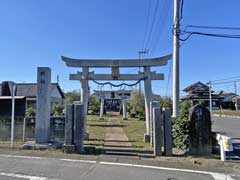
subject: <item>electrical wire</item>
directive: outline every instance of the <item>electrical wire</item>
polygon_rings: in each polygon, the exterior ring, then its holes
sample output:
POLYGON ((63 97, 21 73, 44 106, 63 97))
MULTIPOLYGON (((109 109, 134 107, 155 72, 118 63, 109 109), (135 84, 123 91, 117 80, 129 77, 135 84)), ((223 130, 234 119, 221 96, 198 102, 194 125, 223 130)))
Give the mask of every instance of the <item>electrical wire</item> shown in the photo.
POLYGON ((184 27, 188 28, 192 28, 207 29, 211 29, 226 30, 240 30, 240 27, 234 27, 220 26, 211 26, 197 25, 187 25, 184 27))
POLYGON ((157 0, 156 6, 155 6, 153 18, 150 28, 149 34, 145 45, 143 50, 146 50, 151 39, 152 35, 153 28, 155 23, 158 9, 159 5, 159 0, 157 0))
POLYGON ((181 34, 179 35, 183 35, 187 34, 188 35, 184 38, 179 37, 179 40, 182 41, 186 41, 193 35, 198 35, 212 37, 226 38, 239 39, 240 37, 240 33, 239 35, 237 34, 219 34, 209 33, 199 32, 185 31, 181 31, 181 34))
POLYGON ((142 46, 142 50, 143 52, 144 48, 146 37, 149 24, 150 16, 150 12, 152 0, 147 1, 149 2, 148 5, 147 18, 145 28, 143 42, 142 46))

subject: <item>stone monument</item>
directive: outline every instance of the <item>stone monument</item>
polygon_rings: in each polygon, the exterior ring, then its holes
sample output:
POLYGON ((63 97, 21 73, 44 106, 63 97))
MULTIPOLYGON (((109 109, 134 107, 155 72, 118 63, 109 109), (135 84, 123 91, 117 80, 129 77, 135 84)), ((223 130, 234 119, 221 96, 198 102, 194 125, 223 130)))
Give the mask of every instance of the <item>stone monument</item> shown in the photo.
POLYGON ((190 133, 189 140, 190 145, 189 148, 189 153, 195 155, 203 155, 210 154, 212 150, 212 139, 211 122, 211 118, 209 110, 203 105, 195 105, 190 109, 189 116, 190 123, 189 130, 189 135, 190 133))
POLYGON ((38 67, 37 72, 37 107, 36 118, 35 133, 36 143, 48 143, 50 140, 50 118, 51 102, 51 98, 50 100, 51 94, 51 69, 47 67, 38 67))

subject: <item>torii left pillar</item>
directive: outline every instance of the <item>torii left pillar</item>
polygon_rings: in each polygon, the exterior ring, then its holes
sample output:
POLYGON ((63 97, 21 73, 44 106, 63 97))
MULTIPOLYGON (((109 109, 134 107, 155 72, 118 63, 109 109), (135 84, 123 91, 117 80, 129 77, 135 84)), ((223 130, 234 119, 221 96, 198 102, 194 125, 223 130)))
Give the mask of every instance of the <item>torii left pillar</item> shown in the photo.
POLYGON ((150 142, 150 103, 152 100, 152 96, 151 79, 151 71, 149 66, 145 66, 147 67, 144 67, 145 80, 144 81, 145 97, 145 110, 146 126, 146 133, 144 135, 144 141, 146 142, 150 142))
POLYGON ((87 77, 88 77, 89 68, 88 67, 84 67, 82 68, 83 76, 81 79, 81 104, 83 104, 84 112, 84 135, 85 139, 88 139, 89 136, 87 132, 87 119, 88 107, 89 91, 88 81, 87 77))

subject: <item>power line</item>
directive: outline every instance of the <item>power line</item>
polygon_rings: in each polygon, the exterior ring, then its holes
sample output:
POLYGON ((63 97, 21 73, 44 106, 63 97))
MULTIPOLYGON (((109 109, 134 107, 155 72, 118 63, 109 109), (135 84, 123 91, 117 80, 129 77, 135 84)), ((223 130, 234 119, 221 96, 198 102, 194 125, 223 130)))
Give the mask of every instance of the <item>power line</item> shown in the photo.
POLYGON ((215 82, 224 81, 232 79, 240 78, 240 76, 235 76, 231 77, 222 79, 219 79, 211 81, 211 82, 215 82))
POLYGON ((150 27, 149 35, 146 42, 144 49, 147 49, 150 39, 151 40, 153 28, 155 23, 157 13, 158 9, 159 5, 158 7, 159 3, 159 0, 157 0, 156 6, 155 6, 153 19, 150 27))
POLYGON ((187 37, 183 38, 179 38, 180 41, 186 41, 193 35, 198 35, 211 37, 226 38, 239 39, 240 37, 240 33, 239 35, 237 34, 223 34, 207 33, 201 32, 185 31, 181 31, 180 34, 181 35, 187 34, 187 37))
POLYGON ((211 26, 197 25, 186 25, 186 28, 192 28, 207 29, 211 29, 226 30, 240 30, 240 27, 234 27, 220 26, 211 26))
POLYGON ((146 22, 144 35, 142 47, 142 50, 144 50, 144 48, 146 37, 149 24, 150 14, 150 12, 152 0, 147 1, 149 2, 148 5, 147 18, 146 22))
POLYGON ((184 4, 184 0, 181 0, 180 13, 179 21, 180 23, 183 17, 183 10, 184 4))
POLYGON ((155 42, 154 40, 153 45, 151 49, 152 49, 152 54, 154 53, 157 46, 160 38, 166 28, 166 16, 167 18, 170 12, 171 2, 172 1, 166 0, 165 1, 165 3, 163 5, 163 10, 160 16, 156 27, 158 27, 160 28, 155 30, 156 34, 156 38, 154 38, 155 42))
POLYGON ((240 79, 235 79, 237 80, 231 81, 220 82, 212 83, 213 85, 224 84, 228 84, 236 82, 240 82, 240 79))

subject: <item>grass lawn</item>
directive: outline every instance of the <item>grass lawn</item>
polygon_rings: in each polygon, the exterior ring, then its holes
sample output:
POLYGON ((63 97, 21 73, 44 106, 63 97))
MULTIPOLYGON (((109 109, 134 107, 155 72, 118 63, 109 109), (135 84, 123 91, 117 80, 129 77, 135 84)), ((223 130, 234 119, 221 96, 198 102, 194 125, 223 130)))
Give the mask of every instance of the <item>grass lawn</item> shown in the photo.
POLYGON ((226 115, 236 116, 240 116, 240 109, 239 111, 231 110, 221 110, 223 111, 218 110, 214 110, 213 113, 213 114, 226 115))
POLYGON ((87 139, 85 142, 86 145, 93 145, 97 147, 98 148, 102 148, 104 143, 105 132, 105 128, 104 126, 106 123, 107 122, 105 118, 105 120, 99 120, 99 116, 93 115, 88 115, 87 128, 88 131, 90 136, 88 141, 87 139))
POLYGON ((121 125, 123 125, 123 128, 127 136, 131 142, 132 146, 133 144, 134 149, 138 150, 142 150, 147 151, 152 150, 152 148, 149 143, 145 143, 144 140, 144 134, 146 130, 145 123, 145 121, 139 120, 136 118, 130 118, 127 120, 123 120, 121 119, 123 118, 119 117, 121 125))

